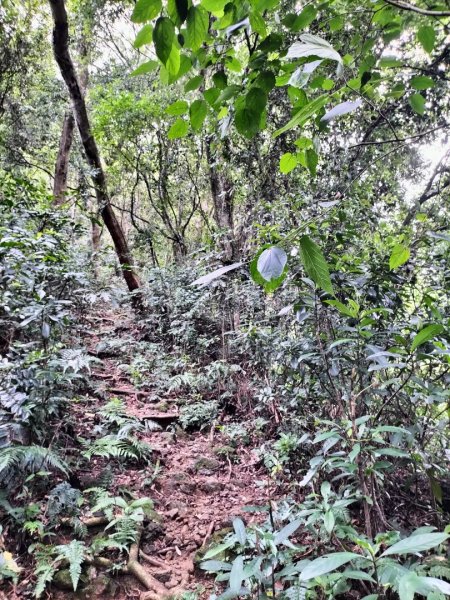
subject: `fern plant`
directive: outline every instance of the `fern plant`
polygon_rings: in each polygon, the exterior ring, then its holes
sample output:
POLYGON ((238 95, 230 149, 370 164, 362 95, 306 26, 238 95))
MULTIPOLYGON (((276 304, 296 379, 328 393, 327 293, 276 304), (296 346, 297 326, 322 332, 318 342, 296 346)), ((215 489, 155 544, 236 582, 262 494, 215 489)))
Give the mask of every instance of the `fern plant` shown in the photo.
POLYGON ((133 436, 124 437, 120 437, 116 434, 110 434, 97 439, 92 442, 85 442, 86 450, 82 453, 87 459, 91 459, 93 456, 126 460, 145 461, 149 463, 152 451, 149 445, 133 436))
POLYGON ((136 540, 140 529, 145 517, 158 518, 153 508, 153 503, 151 499, 146 497, 127 502, 124 498, 117 496, 112 496, 105 490, 101 488, 91 488, 85 492, 93 495, 94 501, 91 511, 94 513, 102 512, 108 520, 108 524, 105 529, 105 532, 113 530, 108 536, 107 540, 102 541, 96 549, 98 550, 102 547, 115 547, 126 551, 136 540))
POLYGON ((37 565, 34 572, 37 577, 34 593, 37 598, 41 597, 47 586, 53 579, 55 575, 62 565, 68 563, 69 572, 74 591, 77 589, 82 569, 82 564, 89 554, 88 549, 83 542, 77 540, 73 540, 68 544, 53 546, 38 544, 31 546, 30 550, 34 555, 37 565))
POLYGON ((13 446, 3 449, 0 453, 0 481, 8 486, 19 473, 21 476, 45 470, 55 470, 68 476, 69 468, 65 461, 60 458, 57 453, 50 449, 41 446, 33 445, 31 446, 13 446))

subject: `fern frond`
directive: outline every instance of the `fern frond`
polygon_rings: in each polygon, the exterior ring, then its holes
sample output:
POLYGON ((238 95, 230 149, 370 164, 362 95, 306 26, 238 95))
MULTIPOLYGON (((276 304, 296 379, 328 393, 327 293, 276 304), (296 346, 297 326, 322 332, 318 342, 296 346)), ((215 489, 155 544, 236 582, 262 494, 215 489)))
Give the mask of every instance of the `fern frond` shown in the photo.
POLYGON ((90 459, 95 456, 106 458, 112 458, 138 460, 149 460, 152 451, 149 445, 132 436, 119 438, 117 435, 107 435, 94 441, 90 446, 83 454, 86 458, 90 459))
POLYGON ((52 581, 54 576, 57 571, 55 564, 53 562, 40 565, 35 570, 35 575, 37 575, 37 579, 35 588, 34 593, 36 598, 40 598, 44 591, 48 583, 52 581))
POLYGON ((69 562, 69 571, 74 591, 76 591, 81 573, 81 566, 86 557, 86 553, 87 549, 83 542, 76 540, 72 540, 69 544, 56 546, 55 550, 58 552, 57 560, 64 559, 69 562))
POLYGON ((13 470, 23 473, 33 473, 44 469, 46 470, 51 469, 56 470, 68 475, 69 470, 68 466, 55 452, 48 448, 32 445, 34 446, 14 446, 6 448, 0 451, 0 480, 7 479, 13 470))

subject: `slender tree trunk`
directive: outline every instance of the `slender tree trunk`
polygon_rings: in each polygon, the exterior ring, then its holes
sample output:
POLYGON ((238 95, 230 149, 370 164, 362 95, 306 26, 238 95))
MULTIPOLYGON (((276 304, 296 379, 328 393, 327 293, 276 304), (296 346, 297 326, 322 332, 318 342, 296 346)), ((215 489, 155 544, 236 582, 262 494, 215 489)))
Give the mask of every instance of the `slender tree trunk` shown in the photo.
POLYGON ((220 241, 226 262, 233 262, 236 258, 236 246, 234 236, 234 221, 233 217, 234 205, 234 195, 233 188, 231 183, 224 173, 220 172, 215 165, 215 160, 212 153, 211 145, 211 141, 207 139, 206 146, 206 151, 210 174, 210 184, 214 209, 214 217, 217 225, 221 231, 221 241, 220 241))
POLYGON ((133 268, 133 260, 123 231, 110 204, 105 174, 101 161, 99 151, 92 133, 82 90, 69 51, 69 39, 67 15, 64 0, 49 0, 54 23, 53 34, 53 47, 55 58, 67 87, 72 101, 74 114, 87 160, 93 172, 92 179, 96 192, 97 201, 102 218, 112 238, 122 269, 123 275, 129 290, 133 291, 140 288, 140 282, 133 268))
POLYGON ((55 168, 54 184, 53 189, 54 201, 57 206, 64 202, 68 176, 69 158, 74 135, 75 121, 71 108, 65 112, 59 147, 55 168))
MULTIPOLYGON (((72 109, 68 108, 65 113, 63 122, 58 153, 55 168, 55 173, 53 190, 54 200, 56 205, 60 205, 64 202, 67 185, 69 162, 71 148, 73 143, 75 126, 75 120, 72 109)), ((81 61, 81 70, 79 76, 79 81, 83 97, 85 94, 88 81, 88 70, 86 62, 88 51, 88 47, 83 36, 80 41, 78 49, 81 61)))

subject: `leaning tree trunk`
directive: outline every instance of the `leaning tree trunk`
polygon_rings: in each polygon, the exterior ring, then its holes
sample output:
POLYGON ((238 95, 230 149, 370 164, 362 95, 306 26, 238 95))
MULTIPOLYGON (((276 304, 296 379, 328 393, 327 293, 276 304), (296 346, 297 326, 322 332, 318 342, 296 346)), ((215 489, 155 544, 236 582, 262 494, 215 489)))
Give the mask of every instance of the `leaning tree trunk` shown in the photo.
POLYGON ((123 275, 129 290, 133 291, 140 288, 140 282, 133 268, 133 260, 123 231, 110 204, 105 174, 101 161, 99 151, 92 133, 82 90, 69 51, 69 38, 67 14, 64 0, 49 0, 54 23, 53 34, 53 47, 55 58, 67 87, 72 101, 74 114, 87 160, 93 172, 92 177, 100 213, 105 224, 112 238, 121 267, 123 275))

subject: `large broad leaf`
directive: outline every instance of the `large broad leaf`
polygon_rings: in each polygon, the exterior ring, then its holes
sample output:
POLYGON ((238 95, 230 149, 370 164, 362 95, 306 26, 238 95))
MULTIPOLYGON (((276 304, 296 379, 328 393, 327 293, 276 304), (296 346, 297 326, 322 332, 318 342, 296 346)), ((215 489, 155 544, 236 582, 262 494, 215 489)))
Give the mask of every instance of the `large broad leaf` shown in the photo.
POLYGON ((300 239, 300 248, 301 256, 306 272, 318 287, 331 294, 334 295, 334 291, 330 277, 328 265, 321 250, 317 244, 306 235, 300 239))
POLYGON ((419 93, 415 93, 410 96, 408 100, 411 107, 417 114, 422 115, 425 113, 425 104, 426 102, 424 97, 419 93))
POLYGON ((345 552, 338 552, 314 560, 306 566, 300 574, 300 581, 307 581, 331 572, 352 560, 364 558, 360 555, 355 553, 345 552))
MULTIPOLYGON (((237 129, 241 134, 250 139, 261 129, 261 122, 267 101, 267 94, 262 88, 254 87, 244 96, 238 97, 235 103, 235 124, 237 129)), ((223 91, 219 98, 218 102, 224 97, 230 86, 223 91)))
POLYGON ((274 540, 275 544, 279 544, 284 542, 299 528, 302 523, 302 519, 298 519, 289 523, 278 532, 276 534, 274 540))
POLYGON ((324 39, 308 33, 300 36, 300 42, 296 42, 288 49, 287 58, 304 58, 314 56, 325 59, 330 59, 342 64, 342 58, 338 52, 324 39))
POLYGON ((235 539, 230 539, 228 541, 218 545, 208 550, 204 556, 204 560, 207 560, 214 557, 223 552, 234 545, 235 543, 235 539))
POLYGON ((447 595, 450 595, 450 583, 444 581, 433 577, 419 577, 423 583, 428 589, 432 589, 440 592, 447 595))
POLYGON ((274 137, 277 137, 283 133, 295 127, 304 125, 307 121, 317 113, 327 102, 329 98, 328 94, 323 94, 309 103, 297 112, 288 123, 279 129, 274 132, 274 137))
POLYGON ((187 102, 183 100, 177 100, 166 108, 165 111, 168 114, 172 116, 179 116, 183 115, 187 113, 189 109, 189 106, 187 102))
POLYGON ((184 137, 188 133, 189 126, 188 122, 183 119, 179 118, 175 122, 170 128, 167 135, 169 140, 178 139, 184 137))
POLYGON ((398 244, 394 246, 389 259, 389 268, 392 270, 402 265, 409 260, 410 256, 410 249, 401 244, 398 244))
POLYGON ((242 262, 238 262, 219 268, 214 271, 195 280, 191 285, 200 285, 204 286, 219 278, 226 273, 232 270, 234 270, 242 266, 242 262))
POLYGON ((206 10, 200 6, 191 6, 188 12, 187 18, 186 41, 186 45, 194 51, 198 50, 206 39, 208 34, 209 26, 209 16, 206 10))
POLYGON ((254 282, 258 285, 262 286, 265 291, 269 293, 274 291, 281 286, 287 275, 287 267, 286 265, 282 273, 279 277, 269 281, 263 278, 258 270, 258 260, 261 254, 264 252, 265 248, 262 248, 257 254, 254 259, 250 263, 249 268, 250 274, 254 282))
POLYGON ((326 113, 321 119, 322 122, 328 122, 338 117, 352 112, 361 106, 363 100, 359 99, 355 101, 347 101, 339 104, 334 107, 328 111, 326 113))
POLYGON ((293 170, 297 165, 298 163, 296 155, 289 152, 285 153, 280 159, 279 168, 282 174, 287 174, 293 170))
POLYGON ((436 35, 434 27, 430 25, 425 25, 420 27, 417 33, 417 37, 422 46, 426 52, 431 53, 433 50, 435 45, 436 35))
POLYGON ((274 246, 266 249, 260 254, 257 263, 257 269, 262 278, 269 282, 280 277, 282 275, 287 262, 287 256, 285 251, 281 248, 274 246))
POLYGON ((134 42, 133 45, 134 48, 139 48, 146 44, 152 43, 152 37, 153 29, 152 25, 144 25, 138 33, 134 42))
POLYGON ((443 325, 435 324, 431 324, 422 329, 414 338, 411 347, 411 352, 418 348, 419 346, 432 339, 441 333, 444 329, 443 325))
POLYGON ((435 81, 431 77, 420 75, 411 78, 410 83, 413 88, 417 90, 424 90, 435 87, 435 81))
POLYGON ((137 0, 131 18, 132 21, 136 23, 143 23, 153 19, 160 14, 162 7, 162 0, 137 0))
POLYGON ((243 557, 239 555, 233 562, 229 580, 230 591, 235 593, 239 593, 244 576, 244 572, 243 557))
POLYGON ((398 592, 400 600, 414 600, 416 592, 418 592, 421 586, 420 578, 415 572, 411 571, 406 574, 400 578, 398 585, 398 592))
POLYGON ((444 542, 450 537, 449 534, 443 533, 425 533, 427 534, 413 535, 398 542, 383 552, 382 557, 391 555, 412 554, 429 550, 439 545, 444 542))
POLYGON ((200 99, 196 99, 191 105, 189 110, 191 126, 194 131, 199 131, 202 127, 207 114, 207 105, 205 101, 200 99))
POLYGON ((188 0, 175 0, 175 3, 176 9, 180 24, 184 23, 187 17, 188 11, 188 0))
POLYGON ((309 80, 311 75, 314 71, 322 62, 322 60, 316 60, 303 65, 294 71, 289 80, 288 85, 295 87, 301 88, 305 87, 309 80))
POLYGON ((209 560, 201 563, 200 568, 207 571, 214 572, 227 571, 231 570, 231 565, 227 562, 216 560, 209 560))
POLYGON ((174 25, 170 19, 166 17, 160 17, 157 21, 153 33, 153 40, 155 47, 156 54, 163 64, 166 65, 170 57, 175 35, 174 25))
POLYGON ((233 521, 233 526, 238 542, 242 545, 244 545, 247 538, 247 535, 245 526, 243 522, 240 518, 235 518, 233 521))
POLYGON ((153 71, 157 68, 159 64, 158 61, 152 60, 143 63, 139 66, 133 71, 132 71, 130 75, 132 76, 136 76, 152 72, 153 71))

